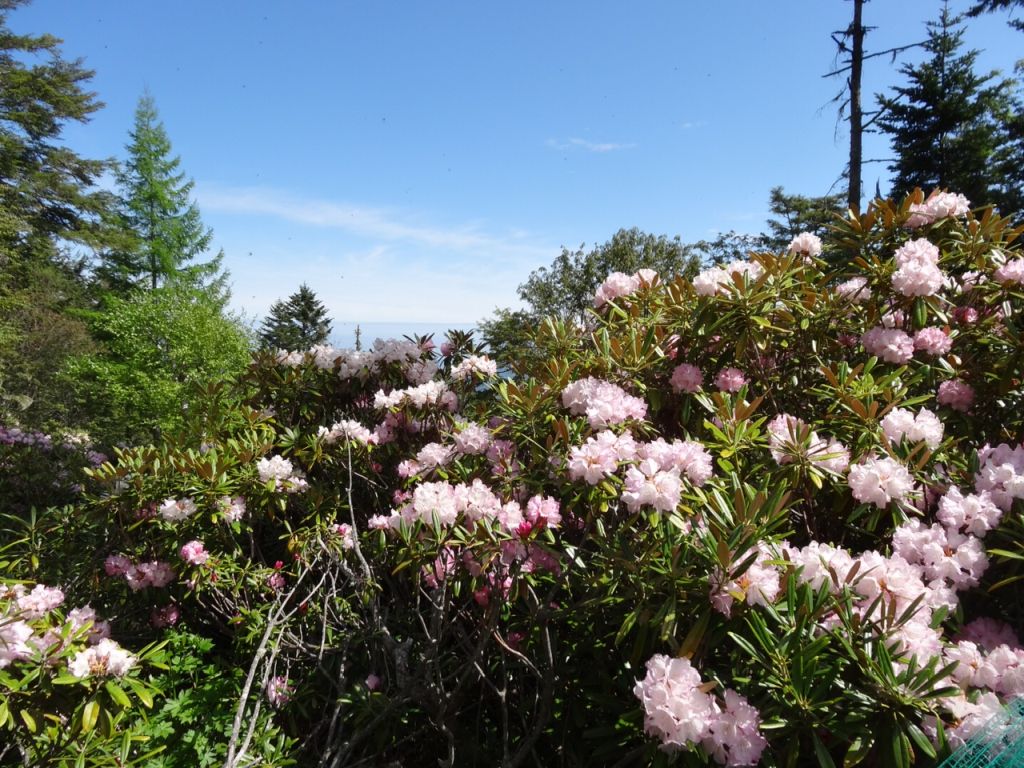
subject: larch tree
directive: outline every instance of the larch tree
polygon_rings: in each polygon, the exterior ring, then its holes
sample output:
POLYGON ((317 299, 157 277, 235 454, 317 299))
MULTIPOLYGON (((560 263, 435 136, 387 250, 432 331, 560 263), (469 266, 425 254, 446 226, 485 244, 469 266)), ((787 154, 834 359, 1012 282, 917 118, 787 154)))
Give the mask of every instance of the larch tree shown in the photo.
POLYGON ((209 289, 211 294, 222 298, 226 276, 222 271, 222 252, 206 261, 200 260, 210 247, 213 232, 203 224, 197 205, 191 197, 194 184, 180 169, 180 157, 173 155, 171 143, 151 96, 146 94, 139 101, 125 161, 117 174, 121 200, 121 224, 130 239, 126 248, 109 250, 105 255, 100 272, 112 290, 121 293, 135 286, 155 289, 171 280, 209 289))

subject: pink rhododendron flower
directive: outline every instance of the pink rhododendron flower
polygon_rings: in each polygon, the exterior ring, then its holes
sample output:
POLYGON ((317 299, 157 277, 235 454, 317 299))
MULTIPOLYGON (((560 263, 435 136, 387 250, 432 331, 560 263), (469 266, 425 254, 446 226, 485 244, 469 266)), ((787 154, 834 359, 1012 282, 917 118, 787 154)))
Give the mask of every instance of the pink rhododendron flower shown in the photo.
POLYGON ((926 296, 935 294, 944 284, 945 276, 937 266, 940 254, 938 248, 926 239, 920 238, 908 242, 898 249, 894 258, 898 268, 892 278, 893 287, 905 296, 926 296))
POLYGON ((201 565, 207 562, 209 558, 209 554, 205 549, 204 543, 198 540, 194 540, 187 543, 181 547, 180 554, 183 560, 192 565, 201 565))
POLYGON ((364 683, 367 689, 372 692, 380 690, 382 683, 382 679, 377 675, 371 672, 367 677, 364 683))
POLYGON ((699 673, 686 658, 673 658, 658 654, 650 658, 646 665, 647 673, 644 679, 635 684, 634 693, 641 702, 645 713, 645 732, 660 739, 664 745, 685 748, 699 743, 707 734, 716 712, 713 698, 699 689, 703 682, 699 673))
POLYGON ((29 643, 34 634, 32 627, 23 620, 5 617, 0 623, 0 669, 4 669, 14 662, 29 659, 33 653, 33 648, 29 643))
POLYGON ((462 381, 467 379, 471 379, 476 375, 485 378, 491 378, 497 375, 497 363, 484 355, 470 355, 463 360, 457 365, 452 368, 451 375, 452 379, 456 381, 462 381))
POLYGON ((446 446, 439 443, 428 443, 418 452, 416 457, 417 473, 422 470, 445 466, 451 461, 454 456, 454 448, 450 446, 446 446))
POLYGON ((697 294, 703 296, 727 295, 730 287, 733 283, 729 272, 719 267, 712 267, 702 271, 693 279, 692 284, 697 294))
POLYGON ((952 487, 939 501, 936 517, 943 525, 952 530, 965 532, 980 537, 997 527, 1004 511, 992 501, 991 495, 985 491, 978 494, 963 495, 958 488, 952 487))
POLYGON ((939 356, 947 354, 951 348, 952 344, 952 340, 949 336, 943 329, 935 327, 927 327, 918 331, 914 337, 914 346, 916 350, 921 351, 933 356, 939 356))
POLYGON ((493 440, 493 436, 490 430, 479 424, 470 423, 464 425, 453 438, 455 449, 462 455, 476 455, 485 453, 493 440))
POLYGON ((671 377, 670 383, 674 391, 681 392, 694 393, 700 391, 703 385, 703 375, 701 371, 697 366, 687 363, 683 363, 675 368, 671 377))
POLYGON ((154 607, 150 615, 150 622, 153 627, 158 628, 163 628, 176 625, 180 619, 180 608, 175 604, 171 603, 161 608, 154 607))
POLYGON ((905 437, 910 443, 923 442, 930 448, 934 450, 940 445, 944 432, 943 424, 932 411, 922 408, 916 415, 907 409, 901 408, 894 408, 882 419, 881 424, 885 435, 890 442, 898 444, 905 437))
POLYGON ((194 502, 189 498, 180 499, 168 498, 163 502, 159 508, 159 515, 169 522, 180 522, 195 513, 197 508, 194 502))
POLYGON ((118 554, 114 554, 107 557, 104 562, 104 567, 105 571, 108 576, 122 576, 126 574, 133 564, 129 558, 123 555, 118 554))
POLYGON ((355 545, 354 535, 353 530, 351 525, 342 523, 334 525, 334 532, 341 540, 341 545, 343 549, 348 550, 353 549, 355 545))
POLYGON ((603 429, 610 425, 621 423, 631 418, 641 420, 646 416, 647 406, 643 400, 628 394, 625 390, 613 383, 591 377, 586 377, 570 384, 562 391, 561 398, 563 404, 573 415, 586 415, 592 429, 603 429))
POLYGON ((239 521, 245 516, 246 510, 245 500, 241 497, 232 497, 224 496, 219 498, 217 504, 221 514, 221 519, 226 522, 231 523, 239 521))
POLYGON ((331 426, 329 430, 323 427, 320 428, 319 435, 326 443, 331 444, 341 440, 348 440, 365 445, 377 444, 378 436, 355 420, 343 420, 331 426))
POLYGON ((791 254, 803 254, 810 257, 818 257, 822 252, 822 241, 818 236, 808 232, 801 232, 790 241, 787 251, 791 254))
POLYGON ((719 763, 726 766, 754 766, 759 764, 761 755, 767 744, 767 739, 759 732, 760 718, 758 710, 749 704, 746 698, 728 688, 724 693, 724 707, 711 718, 709 725, 709 733, 701 740, 701 745, 719 763))
POLYGON ((287 678, 283 676, 276 676, 269 679, 266 686, 266 695, 269 703, 275 708, 280 708, 288 703, 294 691, 287 678))
POLYGON ((911 214, 906 221, 906 227, 915 228, 932 223, 943 218, 964 216, 969 212, 970 204, 965 195, 934 190, 923 204, 912 203, 909 210, 911 214))
POLYGON ((638 275, 629 276, 621 272, 612 272, 605 280, 596 292, 593 302, 595 308, 599 308, 610 301, 633 294, 640 288, 641 281, 638 275))
POLYGON ((912 359, 914 350, 914 340, 903 331, 895 328, 875 327, 863 334, 861 341, 866 351, 870 354, 891 363, 900 364, 906 363, 912 359))
POLYGON ((649 506, 659 511, 670 512, 679 504, 682 486, 678 470, 662 471, 657 462, 652 459, 643 459, 638 465, 629 467, 626 472, 623 492, 621 497, 630 512, 636 512, 643 506, 649 506))
POLYGON ((534 527, 558 528, 561 523, 560 505, 557 499, 536 494, 527 501, 525 518, 534 527))
MULTIPOLYGON (((668 444, 662 437, 652 442, 636 444, 635 456, 642 460, 650 459, 655 461, 661 471, 675 471, 684 476, 695 486, 702 486, 713 474, 712 457, 700 442, 675 440, 668 444)), ((631 458, 620 454, 620 459, 627 460, 631 458)))
POLYGON ((270 588, 275 591, 280 591, 284 589, 286 585, 286 580, 283 574, 278 571, 276 571, 268 576, 267 583, 270 588))
POLYGON ((994 279, 999 282, 1005 284, 1013 284, 1024 285, 1024 258, 1016 258, 1007 262, 998 268, 994 274, 994 279))
POLYGON ((884 508, 893 500, 902 501, 914 492, 914 483, 912 477, 905 467, 890 457, 878 458, 871 455, 850 467, 847 481, 854 497, 860 502, 869 503, 884 508))
POLYGON ((74 658, 68 663, 69 672, 76 677, 83 678, 94 676, 123 676, 134 666, 137 661, 135 657, 112 640, 108 639, 103 639, 95 645, 77 653, 74 658))
POLYGON ((962 640, 974 642, 984 650, 992 650, 1001 645, 1007 645, 1017 649, 1021 644, 1014 630, 1007 623, 988 617, 980 617, 966 624, 958 637, 962 640))
MULTIPOLYGON (((31 591, 18 597, 16 601, 17 608, 23 618, 28 619, 40 619, 62 604, 65 598, 64 594, 60 589, 37 584, 31 591)), ((2 614, 0 614, 0 621, 4 620, 2 614)))
POLYGON ((733 367, 725 367, 716 376, 715 381, 715 385, 720 391, 733 393, 737 392, 747 383, 747 379, 742 371, 733 367))
POLYGON ((974 389, 967 383, 958 379, 944 381, 939 385, 936 399, 939 404, 948 406, 955 410, 967 413, 973 404, 975 397, 974 389))
POLYGON ((570 479, 575 480, 583 479, 593 486, 617 471, 619 462, 631 460, 635 455, 636 447, 632 437, 627 434, 620 437, 607 430, 588 438, 584 445, 575 447, 570 450, 568 465, 570 479))
POLYGON ((836 293, 852 303, 858 304, 870 299, 872 293, 867 284, 867 279, 863 277, 855 277, 841 283, 836 286, 836 293))
POLYGON ((1024 498, 1024 444, 1012 447, 1004 443, 994 447, 986 445, 979 451, 980 468, 975 477, 975 489, 979 492, 988 492, 991 499, 1001 510, 1009 511, 1014 499, 1024 498))
MULTIPOLYGON (((767 543, 761 541, 757 547, 756 560, 741 574, 735 577, 732 573, 727 577, 719 572, 712 574, 710 599, 715 609, 726 616, 730 616, 734 600, 739 599, 750 605, 766 605, 774 602, 780 590, 780 574, 777 568, 768 562, 776 557, 767 543)), ((734 566, 738 566, 747 561, 752 553, 747 552, 733 558, 734 566)))

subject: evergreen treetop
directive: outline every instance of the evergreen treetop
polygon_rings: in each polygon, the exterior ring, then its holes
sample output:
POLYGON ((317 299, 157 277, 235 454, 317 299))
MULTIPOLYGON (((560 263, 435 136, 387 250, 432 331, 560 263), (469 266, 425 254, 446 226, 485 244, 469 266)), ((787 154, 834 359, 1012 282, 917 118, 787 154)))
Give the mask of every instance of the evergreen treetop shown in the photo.
POLYGON ((270 349, 295 350, 305 350, 315 345, 326 343, 331 332, 332 324, 324 305, 316 296, 315 292, 304 283, 297 292, 288 297, 286 301, 277 300, 271 307, 267 317, 263 321, 259 334, 263 347, 270 349))
POLYGON ((888 169, 894 173, 892 195, 901 196, 919 187, 927 192, 935 188, 943 188, 965 194, 974 206, 995 204, 1005 213, 1010 213, 1019 192, 1007 176, 1006 156, 1012 142, 1004 119, 1013 113, 1014 82, 1000 77, 996 70, 979 76, 973 68, 979 51, 961 52, 964 29, 945 5, 938 21, 928 23, 929 37, 924 47, 931 56, 920 64, 903 66, 900 71, 909 79, 906 85, 894 88, 895 96, 878 98, 884 114, 877 120, 881 130, 889 135, 896 157, 888 169))

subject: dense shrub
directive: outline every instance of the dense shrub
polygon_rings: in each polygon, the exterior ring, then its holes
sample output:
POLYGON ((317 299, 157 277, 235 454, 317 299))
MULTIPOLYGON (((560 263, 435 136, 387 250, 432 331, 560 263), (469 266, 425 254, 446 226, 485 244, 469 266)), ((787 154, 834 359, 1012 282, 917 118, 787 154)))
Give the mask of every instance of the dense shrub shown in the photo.
POLYGON ((766 253, 665 283, 650 270, 608 276, 585 327, 546 321, 531 340, 542 361, 507 381, 469 340, 381 342, 364 352, 328 348, 260 355, 237 385, 210 384, 179 433, 149 447, 126 449, 92 473, 101 490, 78 510, 95 532, 96 605, 116 612, 117 632, 144 642, 182 623, 245 673, 207 701, 233 696, 231 720, 205 729, 228 765, 274 764, 288 754, 302 764, 503 765, 762 764, 929 765, 970 736, 1004 700, 1024 692, 1019 582, 1024 486, 1021 314, 1024 309, 1024 264, 1014 228, 988 211, 974 215, 956 195, 916 195, 898 205, 878 201, 862 216, 837 224, 829 240, 798 236, 786 253, 766 253), (268 717, 301 745, 263 736, 268 717))

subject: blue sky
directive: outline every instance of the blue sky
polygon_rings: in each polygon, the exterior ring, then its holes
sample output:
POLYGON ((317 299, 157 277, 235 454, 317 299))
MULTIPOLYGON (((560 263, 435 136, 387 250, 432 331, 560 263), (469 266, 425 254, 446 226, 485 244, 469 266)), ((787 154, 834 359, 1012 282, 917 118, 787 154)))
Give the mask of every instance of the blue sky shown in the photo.
MULTIPOLYGON (((673 2, 386 0, 217 1, 37 0, 9 17, 16 32, 50 32, 64 39, 65 55, 82 57, 97 72, 91 86, 107 105, 88 124, 67 129, 67 142, 86 157, 122 156, 138 97, 149 88, 185 171, 196 181, 195 197, 232 274, 234 307, 254 317, 306 281, 340 321, 475 322, 499 306, 516 305, 515 288, 533 269, 550 263, 562 247, 603 242, 623 226, 695 241, 723 230, 761 231, 772 186, 803 194, 824 194, 836 182, 845 162, 847 135, 829 102, 843 83, 821 77, 834 66, 835 49, 828 33, 847 26, 853 6, 848 0, 724 0, 718 3, 673 2)), ((869 51, 921 40, 941 5, 935 0, 876 0, 865 5, 869 51)), ((971 21, 966 44, 983 50, 979 67, 1009 70, 1024 51, 1024 36, 1007 28, 1005 13, 971 21)), ((865 72, 865 98, 903 80, 887 59, 876 59, 865 72)), ((887 185, 883 164, 865 168, 865 186, 887 185)), ((865 157, 888 156, 884 138, 868 138, 865 157)))

